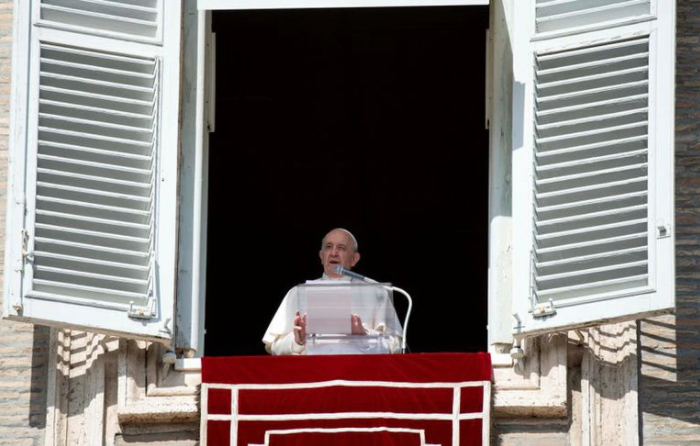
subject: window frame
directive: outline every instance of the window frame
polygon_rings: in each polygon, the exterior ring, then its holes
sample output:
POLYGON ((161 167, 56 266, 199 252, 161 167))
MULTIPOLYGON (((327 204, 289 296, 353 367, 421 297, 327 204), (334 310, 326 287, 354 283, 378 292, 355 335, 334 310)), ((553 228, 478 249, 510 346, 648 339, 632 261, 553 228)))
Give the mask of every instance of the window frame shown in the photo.
POLYGON ((374 7, 399 7, 422 6, 449 6, 472 5, 488 5, 491 0, 197 0, 197 6, 199 10, 228 10, 269 9, 295 9, 318 8, 351 8, 374 7))

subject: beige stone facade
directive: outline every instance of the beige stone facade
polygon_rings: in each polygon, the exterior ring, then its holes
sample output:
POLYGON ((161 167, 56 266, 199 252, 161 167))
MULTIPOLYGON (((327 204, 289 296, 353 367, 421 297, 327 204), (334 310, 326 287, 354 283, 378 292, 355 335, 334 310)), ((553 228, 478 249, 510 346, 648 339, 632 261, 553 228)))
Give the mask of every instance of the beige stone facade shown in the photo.
MULTIPOLYGON (((44 432, 46 424, 46 393, 48 364, 49 332, 47 328, 1 320, 0 325, 0 446, 33 446, 43 444, 44 432)), ((0 0, 0 194, 3 204, 0 214, 0 239, 4 245, 5 233, 5 217, 4 200, 6 199, 10 109, 13 8, 13 0, 0 0)))

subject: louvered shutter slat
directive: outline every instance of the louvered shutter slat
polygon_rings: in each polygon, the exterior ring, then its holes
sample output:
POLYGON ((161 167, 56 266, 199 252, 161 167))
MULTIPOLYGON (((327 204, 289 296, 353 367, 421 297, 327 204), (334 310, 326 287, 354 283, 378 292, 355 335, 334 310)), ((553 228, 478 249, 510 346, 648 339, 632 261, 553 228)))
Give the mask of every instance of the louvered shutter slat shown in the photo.
POLYGON ((87 231, 73 228, 69 228, 46 224, 37 224, 36 227, 41 229, 45 237, 50 238, 78 242, 95 246, 101 246, 132 251, 141 252, 149 248, 150 240, 131 236, 122 236, 106 233, 102 233, 94 231, 87 231))
POLYGON ((149 184, 141 184, 130 181, 125 181, 117 179, 106 179, 93 176, 63 172, 57 170, 45 169, 40 168, 36 171, 43 176, 41 181, 61 184, 70 187, 74 187, 100 191, 108 191, 130 195, 148 197, 152 186, 149 184))
POLYGON ((564 217, 574 215, 584 215, 588 213, 596 212, 619 207, 630 206, 634 206, 642 204, 646 207, 647 197, 647 190, 627 194, 604 197, 598 197, 591 199, 580 200, 575 202, 565 202, 554 204, 549 203, 545 206, 535 206, 535 210, 540 217, 539 222, 547 222, 551 219, 564 217))
POLYGON ((84 216, 79 216, 66 213, 43 210, 37 212, 36 222, 65 227, 72 227, 99 232, 106 231, 110 233, 138 237, 148 237, 151 229, 150 225, 130 223, 84 216))
POLYGON ((587 185, 575 188, 544 192, 538 194, 538 207, 547 211, 549 206, 555 206, 565 203, 571 203, 577 201, 587 202, 592 202, 596 199, 604 198, 606 197, 611 199, 616 198, 620 199, 624 195, 635 193, 633 192, 643 193, 648 180, 645 176, 614 182, 587 185))
POLYGON ((36 270, 40 273, 46 282, 72 283, 81 286, 116 290, 137 293, 143 288, 147 286, 147 280, 140 280, 118 276, 83 271, 76 269, 71 269, 59 268, 43 265, 36 266, 36 270))
MULTIPOLYGON (((45 257, 46 265, 53 266, 62 267, 68 263, 78 263, 83 264, 87 262, 94 264, 115 275, 132 275, 138 278, 144 278, 148 277, 148 266, 137 265, 133 263, 123 263, 102 259, 90 259, 83 257, 45 251, 41 253, 45 257)), ((81 266, 74 269, 82 268, 81 266)))
POLYGON ((624 292, 628 290, 642 287, 648 285, 648 274, 635 275, 625 276, 618 278, 602 280, 598 278, 590 277, 582 284, 557 287, 554 291, 547 290, 541 291, 540 296, 546 302, 549 298, 560 298, 564 297, 567 299, 586 298, 590 300, 596 300, 590 296, 597 296, 597 299, 603 300, 614 293, 624 292))
POLYGON ((141 155, 128 154, 112 151, 87 148, 73 145, 57 143, 48 143, 40 140, 39 144, 42 148, 42 153, 49 157, 53 157, 57 159, 64 159, 79 158, 88 162, 104 165, 111 165, 140 170, 149 170, 152 159, 149 157, 141 155))
POLYGON ((612 224, 616 222, 628 220, 638 220, 646 218, 646 206, 628 206, 600 212, 584 213, 542 221, 539 226, 540 229, 538 233, 542 236, 553 233, 559 233, 569 229, 587 228, 604 225, 612 224))
POLYGON ((90 301, 92 306, 119 309, 124 308, 124 302, 138 302, 141 294, 117 290, 104 289, 99 287, 91 287, 63 282, 38 279, 34 284, 33 298, 71 302, 90 301), (56 296, 60 296, 57 300, 56 296))
POLYGON ((636 135, 632 137, 612 140, 578 146, 549 150, 543 153, 537 153, 538 162, 537 171, 542 171, 554 165, 561 163, 575 163, 581 161, 585 162, 587 159, 629 153, 647 149, 647 139, 645 135, 636 135))
POLYGON ((105 109, 99 113, 125 113, 140 116, 151 116, 153 112, 153 103, 150 101, 141 101, 129 100, 119 97, 88 94, 84 92, 66 91, 62 89, 45 86, 40 86, 40 97, 45 104, 49 101, 61 103, 67 103, 90 109, 105 109))
POLYGON ((106 162, 89 161, 81 159, 73 159, 62 156, 48 155, 39 155, 40 165, 45 166, 50 170, 60 170, 62 166, 65 170, 74 169, 84 174, 102 176, 108 179, 112 178, 139 184, 150 184, 150 179, 152 175, 152 171, 148 166, 144 169, 123 166, 115 159, 105 160, 106 162))
MULTIPOLYGON (((125 185, 151 185, 145 181, 151 180, 148 175, 140 171, 132 172, 112 166, 97 165, 92 163, 76 162, 70 160, 60 159, 52 159, 40 155, 38 159, 40 168, 55 172, 67 172, 69 176, 73 172, 84 176, 93 178, 103 183, 114 183, 118 182, 125 185)), ((141 193, 148 193, 149 188, 143 187, 141 193)))
POLYGON ((644 0, 536 0, 536 29, 538 33, 567 30, 573 28, 589 26, 604 22, 620 20, 635 17, 649 15, 650 11, 650 0, 644 0))
POLYGON ((50 183, 40 182, 37 185, 37 195, 47 197, 86 202, 93 202, 97 201, 106 205, 116 207, 137 209, 147 211, 150 205, 150 200, 146 197, 133 196, 105 191, 92 190, 88 190, 50 183))
POLYGON ((566 258, 560 258, 557 256, 552 256, 552 260, 541 261, 537 264, 538 268, 555 268, 561 270, 567 270, 567 268, 572 267, 576 264, 583 264, 585 261, 595 265, 605 265, 613 260, 616 256, 627 256, 634 259, 639 253, 644 251, 645 247, 631 247, 624 249, 617 249, 605 252, 596 252, 592 254, 575 256, 571 256, 566 258))
POLYGON ((42 252, 44 259, 44 264, 49 267, 68 267, 73 270, 79 270, 85 268, 86 264, 92 264, 93 271, 107 275, 111 274, 135 279, 144 280, 148 279, 148 272, 146 267, 137 268, 129 264, 120 264, 116 262, 107 262, 95 259, 88 259, 46 252, 42 252))
POLYGON ((86 203, 37 196, 37 207, 47 211, 64 212, 79 216, 88 216, 107 221, 112 221, 148 225, 150 220, 150 212, 146 212, 126 209, 109 207, 86 203))
POLYGON ((149 256, 142 251, 129 250, 123 247, 118 248, 96 245, 91 245, 87 243, 73 242, 63 239, 55 239, 43 237, 36 237, 37 247, 36 252, 44 251, 79 257, 99 259, 119 263, 132 264, 135 266, 143 266, 148 264, 149 256))
POLYGON ((582 243, 571 243, 555 245, 549 248, 544 247, 538 250, 539 257, 540 261, 544 261, 568 257, 592 255, 610 250, 627 249, 633 247, 645 247, 646 243, 644 239, 647 233, 639 233, 637 234, 627 234, 623 236, 607 238, 600 238, 595 240, 582 243))
POLYGON ((56 116, 69 115, 77 119, 81 119, 94 124, 105 123, 110 123, 117 126, 136 127, 143 127, 147 125, 151 122, 152 116, 129 113, 112 110, 105 110, 101 108, 84 106, 79 104, 48 100, 41 100, 40 103, 46 114, 56 116))
POLYGON ((96 135, 106 133, 110 133, 115 138, 130 141, 135 141, 150 142, 153 137, 151 129, 137 128, 130 126, 102 123, 95 121, 44 113, 39 115, 41 127, 62 127, 71 132, 96 135))
POLYGON ((71 145, 81 147, 87 145, 93 148, 98 149, 117 151, 121 150, 130 153, 148 156, 152 147, 151 143, 147 142, 131 141, 119 138, 105 137, 97 135, 45 127, 40 127, 40 137, 42 141, 47 144, 53 143, 71 145))
POLYGON ((146 103, 152 99, 148 95, 153 93, 153 89, 144 87, 134 86, 125 86, 112 82, 107 82, 95 79, 87 79, 76 76, 69 76, 50 73, 42 72, 42 84, 48 87, 53 87, 60 90, 70 90, 83 93, 92 94, 99 93, 102 97, 111 98, 120 98, 123 100, 134 100, 146 103))
POLYGON ((133 38, 156 38, 159 31, 159 13, 157 0, 121 0, 117 1, 97 0, 41 0, 41 20, 60 26, 91 28, 133 38))
POLYGON ((630 234, 640 233, 640 229, 644 229, 647 223, 647 219, 636 219, 638 220, 623 221, 612 224, 575 229, 544 235, 536 235, 536 241, 539 247, 547 248, 566 243, 577 243, 593 241, 599 238, 606 238, 630 234))
POLYGON ((617 153, 611 153, 599 156, 597 155, 591 156, 587 159, 573 160, 564 160, 560 159, 558 162, 545 164, 537 167, 537 177, 546 179, 549 172, 566 171, 570 168, 572 172, 577 172, 601 165, 615 167, 627 164, 627 159, 632 157, 638 159, 646 157, 647 153, 646 149, 642 150, 634 150, 629 152, 617 153))
MULTIPOLYGON (((577 184, 586 185, 596 176, 595 180, 603 183, 607 180, 624 180, 631 176, 633 178, 639 175, 638 170, 646 170, 646 163, 642 164, 623 165, 620 167, 602 168, 595 170, 578 169, 578 173, 562 172, 563 168, 559 168, 560 177, 554 177, 547 179, 538 180, 536 183, 543 192, 549 188, 555 190, 570 187, 575 187, 577 184)), ((626 160, 620 159, 621 163, 626 160)))

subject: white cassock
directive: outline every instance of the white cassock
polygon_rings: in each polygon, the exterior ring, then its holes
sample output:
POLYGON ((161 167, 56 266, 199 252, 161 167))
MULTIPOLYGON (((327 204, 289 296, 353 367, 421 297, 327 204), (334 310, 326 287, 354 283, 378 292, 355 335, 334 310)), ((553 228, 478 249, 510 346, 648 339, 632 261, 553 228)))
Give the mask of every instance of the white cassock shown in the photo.
MULTIPOLYGON (((299 345, 294 341, 293 322, 297 310, 305 311, 305 302, 303 295, 300 300, 300 288, 296 285, 286 294, 265 333, 262 339, 267 352, 274 355, 305 354, 357 354, 380 353, 398 353, 401 347, 402 328, 390 297, 391 293, 381 286, 362 287, 358 286, 353 287, 353 312, 360 316, 368 336, 334 337, 312 337, 307 350, 307 345, 299 345)), ((306 282, 313 285, 330 284, 337 285, 354 283, 361 284, 365 283, 352 279, 330 279, 324 274, 323 278, 306 282)), ((350 317, 348 313, 347 319, 349 327, 350 317)))

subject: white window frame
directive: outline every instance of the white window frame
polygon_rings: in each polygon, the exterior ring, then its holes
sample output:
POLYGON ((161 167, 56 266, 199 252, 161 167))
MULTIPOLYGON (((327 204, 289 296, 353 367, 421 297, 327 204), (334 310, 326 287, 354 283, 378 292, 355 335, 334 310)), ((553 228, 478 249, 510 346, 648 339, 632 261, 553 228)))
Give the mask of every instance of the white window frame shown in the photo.
POLYGON ((488 5, 490 0, 197 0, 197 7, 201 10, 238 10, 285 9, 328 8, 400 7, 427 6, 453 6, 476 5, 488 5))
POLYGON ((207 212, 208 156, 209 144, 208 131, 214 126, 212 108, 214 90, 209 83, 213 81, 213 47, 215 40, 211 36, 211 10, 283 9, 288 8, 380 7, 385 6, 405 7, 410 6, 489 5, 491 0, 284 0, 197 0, 197 13, 185 13, 185 32, 198 37, 185 40, 184 61, 196 60, 196 63, 183 63, 184 85, 193 86, 188 90, 183 92, 181 194, 178 279, 177 345, 191 356, 202 356, 206 354, 204 342, 204 322, 206 303, 206 276, 207 212))

